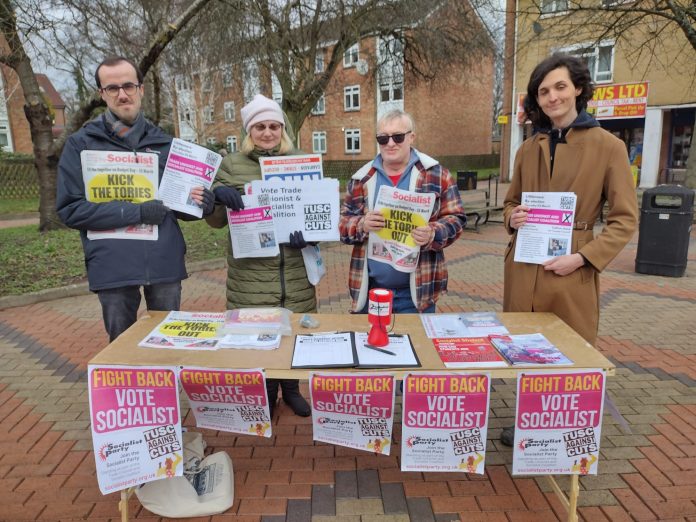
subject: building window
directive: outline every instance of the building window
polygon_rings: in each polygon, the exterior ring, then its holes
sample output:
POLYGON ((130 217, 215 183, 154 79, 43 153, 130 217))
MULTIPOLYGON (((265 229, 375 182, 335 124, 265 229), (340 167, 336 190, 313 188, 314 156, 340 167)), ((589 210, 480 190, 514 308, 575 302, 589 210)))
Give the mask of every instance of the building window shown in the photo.
POLYGON ((542 0, 541 5, 541 14, 551 14, 564 12, 568 10, 568 0, 542 0))
POLYGON ((8 135, 6 132, 2 131, 1 133, 0 131, 0 148, 8 147, 9 143, 8 135))
POLYGON ((604 42, 596 46, 575 46, 560 50, 582 59, 587 65, 594 82, 601 83, 611 82, 613 78, 613 56, 614 46, 613 42, 604 42))
POLYGON ((229 101, 223 103, 224 111, 224 121, 229 122, 235 121, 235 101, 229 101))
POLYGON ((201 90, 204 92, 208 92, 212 91, 212 80, 210 76, 206 75, 201 75, 201 90))
POLYGON ((325 114, 325 96, 323 93, 320 98, 317 101, 311 112, 314 115, 320 115, 325 114))
POLYGON ((244 102, 247 103, 253 99, 255 95, 260 92, 260 84, 258 63, 251 59, 246 59, 243 63, 243 79, 244 85, 243 90, 244 102))
POLYGON ((181 114, 181 121, 183 121, 191 125, 193 124, 195 117, 195 113, 194 109, 190 108, 185 108, 181 114))
POLYGON ((344 53, 343 60, 343 64, 345 68, 355 66, 359 59, 359 49, 358 42, 347 49, 344 53))
POLYGON ((401 83, 382 82, 380 85, 380 102, 397 101, 403 100, 403 84, 401 83))
POLYGON ((403 45, 400 39, 391 37, 380 39, 379 48, 379 73, 378 77, 379 85, 379 101, 384 102, 399 101, 403 100, 404 94, 403 90, 404 70, 404 64, 403 45))
POLYGON ((321 153, 323 154, 327 152, 327 147, 326 132, 322 131, 317 132, 313 132, 312 136, 313 150, 314 153, 321 153))
POLYGON ((212 146, 217 144, 217 139, 214 137, 209 137, 205 140, 207 144, 212 146))
POLYGON ((322 49, 318 50, 315 56, 315 73, 320 73, 324 72, 324 66, 325 68, 324 59, 324 51, 325 50, 322 49))
POLYGON ((233 74, 231 66, 224 66, 221 73, 221 78, 223 87, 228 87, 232 86, 233 80, 233 74))
POLYGON ((360 129, 345 129, 345 152, 349 154, 361 153, 361 133, 360 129))
POLYGON ((238 146, 237 137, 235 136, 229 135, 231 136, 227 136, 226 141, 227 149, 230 153, 239 151, 238 150, 238 146))
POLYGON ((210 106, 206 106, 203 110, 203 117, 204 123, 209 124, 213 123, 214 119, 213 108, 210 106))
POLYGON ((187 91, 191 90, 191 84, 190 77, 189 77, 181 75, 176 78, 176 90, 179 91, 187 91))
POLYGON ((271 98, 275 101, 282 106, 283 94, 282 88, 277 76, 272 72, 271 78, 272 90, 272 94, 271 98))
POLYGON ((360 110, 360 88, 359 84, 354 86, 349 86, 344 88, 344 111, 356 111, 360 110))

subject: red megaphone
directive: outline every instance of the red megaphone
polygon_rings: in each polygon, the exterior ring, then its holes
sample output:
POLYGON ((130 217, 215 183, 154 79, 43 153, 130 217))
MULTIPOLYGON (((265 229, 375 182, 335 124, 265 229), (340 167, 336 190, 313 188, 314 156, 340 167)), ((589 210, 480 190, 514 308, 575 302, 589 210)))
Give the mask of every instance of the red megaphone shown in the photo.
POLYGON ((380 288, 376 288, 369 291, 368 315, 368 321, 372 326, 368 335, 367 344, 371 346, 381 347, 389 344, 388 333, 391 329, 393 296, 393 292, 389 290, 380 288))

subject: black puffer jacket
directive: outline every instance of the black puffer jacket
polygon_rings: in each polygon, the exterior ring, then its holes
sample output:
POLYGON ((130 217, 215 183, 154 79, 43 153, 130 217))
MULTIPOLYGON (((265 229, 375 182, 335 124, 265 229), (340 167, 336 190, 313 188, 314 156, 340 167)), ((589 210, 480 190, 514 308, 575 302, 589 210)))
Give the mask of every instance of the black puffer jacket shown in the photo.
POLYGON ((171 144, 172 138, 150 122, 146 122, 145 132, 134 150, 107 129, 100 115, 68 138, 59 162, 56 206, 59 217, 70 228, 78 229, 81 235, 90 290, 94 291, 133 285, 143 285, 181 281, 187 277, 184 261, 186 246, 174 212, 169 211, 158 229, 158 241, 122 239, 109 239, 91 240, 87 239, 87 230, 108 230, 141 222, 139 205, 124 201, 113 201, 106 203, 91 203, 86 200, 80 156, 82 150, 113 151, 125 151, 155 153, 159 155, 159 179, 161 180, 171 144))

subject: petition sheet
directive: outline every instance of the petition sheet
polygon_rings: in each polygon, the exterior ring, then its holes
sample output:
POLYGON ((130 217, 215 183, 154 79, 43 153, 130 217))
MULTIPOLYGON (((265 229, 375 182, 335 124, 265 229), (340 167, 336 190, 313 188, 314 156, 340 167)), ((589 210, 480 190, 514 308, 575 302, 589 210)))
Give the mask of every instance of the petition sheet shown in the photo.
POLYGON ((552 257, 570 254, 575 210, 577 197, 575 193, 569 192, 523 192, 521 204, 530 207, 526 223, 517 232, 516 246, 513 261, 536 264, 541 264, 552 257))

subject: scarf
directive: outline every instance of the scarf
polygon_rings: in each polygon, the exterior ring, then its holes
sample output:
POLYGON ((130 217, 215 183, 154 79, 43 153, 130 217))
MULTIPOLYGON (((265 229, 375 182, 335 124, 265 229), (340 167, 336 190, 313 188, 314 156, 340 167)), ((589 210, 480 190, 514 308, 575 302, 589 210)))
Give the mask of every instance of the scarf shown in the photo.
POLYGON ((132 149, 136 149, 142 138, 145 132, 145 125, 146 121, 142 113, 139 113, 135 121, 130 126, 123 122, 108 109, 104 113, 103 117, 106 128, 112 132, 117 137, 126 143, 132 149))

